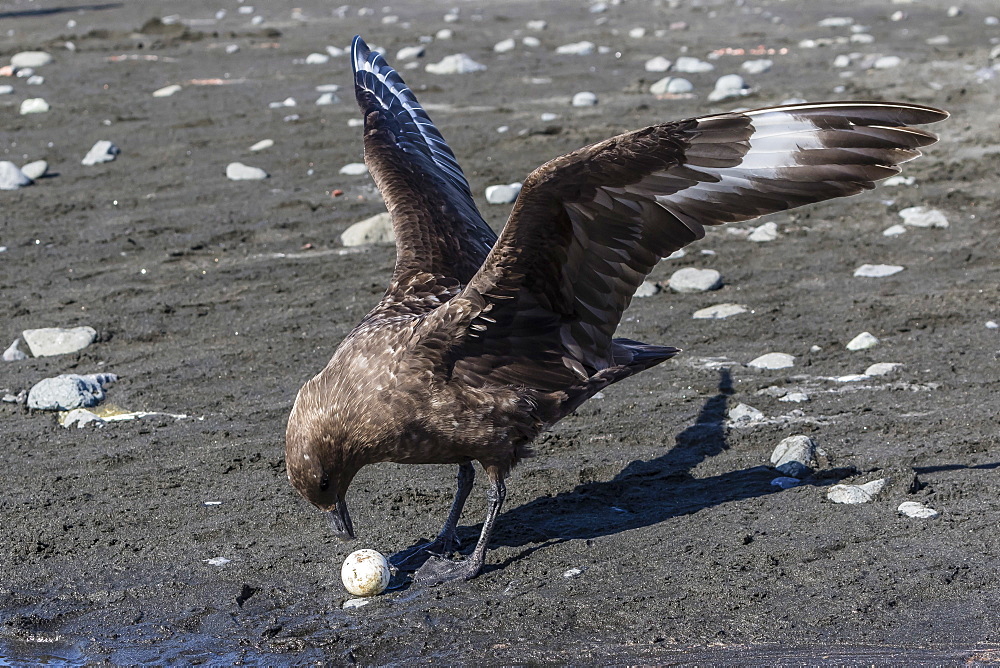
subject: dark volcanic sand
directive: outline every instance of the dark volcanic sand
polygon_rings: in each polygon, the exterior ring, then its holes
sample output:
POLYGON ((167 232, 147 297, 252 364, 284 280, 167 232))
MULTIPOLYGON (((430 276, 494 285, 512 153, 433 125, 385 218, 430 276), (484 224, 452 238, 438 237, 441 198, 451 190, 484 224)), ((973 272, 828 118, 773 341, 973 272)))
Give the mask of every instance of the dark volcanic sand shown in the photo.
MULTIPOLYGON (((236 3, 21 1, 0 3, 0 56, 42 47, 56 55, 40 87, 10 78, 16 93, 0 98, 2 160, 48 160, 55 175, 21 191, 0 193, 2 345, 29 327, 91 325, 100 340, 80 354, 0 364, 0 390, 16 392, 56 373, 116 372, 107 403, 134 410, 186 413, 196 419, 152 417, 99 429, 64 430, 53 415, 3 403, 0 502, 0 657, 119 663, 524 663, 978 663, 1000 662, 1000 530, 998 332, 984 325, 1000 318, 997 264, 998 80, 976 80, 1000 29, 983 22, 996 3, 971 0, 951 19, 944 3, 773 2, 627 3, 597 15, 576 2, 393 2, 396 25, 313 0, 258 2, 265 24, 253 27, 236 3), (384 209, 368 177, 338 176, 338 168, 361 157, 360 130, 346 124, 358 114, 348 87, 336 106, 316 107, 316 84, 351 82, 346 56, 318 66, 292 62, 360 33, 390 54, 446 26, 456 37, 430 44, 418 70, 401 69, 459 156, 475 191, 517 180, 550 157, 630 128, 744 105, 765 106, 789 99, 895 99, 950 109, 939 143, 903 171, 918 182, 773 217, 783 236, 759 245, 719 229, 651 275, 658 282, 683 265, 718 268, 726 281, 718 292, 637 299, 622 323, 622 336, 685 348, 678 358, 605 391, 537 442, 537 455, 515 470, 484 574, 469 583, 431 589, 403 587, 346 612, 338 571, 346 553, 365 546, 391 554, 437 532, 453 495, 455 468, 377 465, 363 471, 349 493, 359 540, 346 546, 334 541, 327 520, 287 485, 283 460, 283 426, 295 393, 381 295, 395 256, 389 246, 340 255, 339 234, 351 223, 384 209), (760 90, 751 98, 713 105, 704 101, 716 78, 755 56, 723 56, 712 73, 691 76, 699 98, 661 101, 648 94, 647 58, 761 46, 787 49, 769 73, 745 77, 760 90), (809 433, 827 453, 820 471, 798 488, 778 492, 765 465, 779 439, 809 433), (871 504, 844 507, 825 499, 830 485, 888 476, 893 483, 871 504), (952 226, 883 237, 902 207, 940 207, 952 226), (899 54, 906 65, 842 78, 832 59, 847 52, 899 54), (816 26, 826 16, 854 16, 876 41, 801 49, 800 39, 850 35, 850 29, 816 26), (550 21, 540 48, 495 55, 492 46, 540 17, 550 21), (451 76, 429 75, 421 66, 458 51, 490 66, 488 72, 451 76), (210 18, 222 7, 229 15, 218 24, 136 33, 152 17, 210 18), (861 372, 874 361, 905 364, 897 376, 847 384, 824 379, 861 372), (692 320, 693 311, 722 301, 746 304, 753 312, 718 321, 692 320), (99 139, 113 140, 123 151, 113 163, 82 168, 80 158, 99 139), (730 428, 722 419, 740 401, 773 419, 749 428, 730 428), (745 363, 771 350, 796 355, 793 370, 757 372, 745 363), (272 176, 265 182, 232 182, 223 174, 232 160, 264 167, 272 176), (555 46, 587 39, 613 48, 607 55, 555 56, 555 46), (885 280, 851 277, 862 263, 901 264, 906 270, 885 280), (942 513, 930 521, 902 517, 895 508, 904 500, 921 501, 942 513), (806 389, 812 401, 794 405, 757 392, 771 386, 806 389), (20 100, 40 95, 53 105, 46 115, 18 116, 20 100), (844 344, 864 330, 882 339, 875 349, 849 353, 844 344), (582 89, 599 95, 597 107, 571 108, 568 98, 582 89), (171 98, 153 99, 150 92, 173 82, 185 87, 171 98), (691 29, 653 36, 674 21, 686 21, 691 29), (270 110, 266 104, 291 96, 300 106, 270 110), (253 155, 247 147, 266 137, 276 146, 253 155), (190 80, 220 77, 231 85, 189 85, 190 80), (927 46, 927 37, 949 35, 950 46, 927 46), (108 60, 122 53, 159 60, 108 60), (457 3, 460 22, 442 20, 457 3)), ((470 547, 486 505, 480 480, 459 531, 470 547)), ((499 229, 509 209, 477 198, 488 220, 499 229)))

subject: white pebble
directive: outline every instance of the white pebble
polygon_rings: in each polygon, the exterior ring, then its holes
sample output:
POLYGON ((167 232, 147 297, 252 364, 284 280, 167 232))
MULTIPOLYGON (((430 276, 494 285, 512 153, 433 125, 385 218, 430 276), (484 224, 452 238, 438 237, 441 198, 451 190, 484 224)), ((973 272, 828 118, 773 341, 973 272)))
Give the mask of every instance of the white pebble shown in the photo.
POLYGON ((582 42, 571 43, 562 45, 556 48, 555 53, 561 55, 588 55, 594 52, 595 46, 592 42, 586 41, 580 41, 582 42))
POLYGON ((695 319, 721 319, 747 312, 747 308, 743 305, 728 303, 723 303, 698 310, 691 316, 695 319))
POLYGON ((465 54, 460 53, 447 56, 437 63, 430 63, 425 66, 425 70, 430 73, 443 75, 454 74, 462 74, 486 70, 487 66, 477 62, 465 54))
POLYGON ((546 29, 548 25, 545 20, 530 20, 526 22, 526 27, 530 30, 541 31, 546 29))
POLYGON ((397 61, 405 61, 425 56, 426 48, 422 45, 418 45, 416 46, 409 46, 400 48, 397 52, 396 57, 397 61))
POLYGON ((572 99, 572 106, 577 107, 597 106, 598 100, 596 94, 588 91, 582 91, 575 94, 572 99))
POLYGON ((254 12, 254 6, 242 6, 237 9, 240 14, 248 15, 254 12))
POLYGON ((268 178, 268 174, 265 170, 238 162, 234 162, 227 165, 226 172, 226 176, 231 180, 260 180, 268 178))
POLYGON ((773 61, 769 59, 760 59, 756 60, 745 61, 741 66, 741 69, 746 72, 753 75, 761 74, 769 71, 773 66, 773 61))
POLYGON ((3 352, 2 357, 3 361, 7 362, 20 361, 28 359, 28 355, 21 351, 19 347, 21 340, 20 338, 16 338, 8 348, 3 352))
POLYGON ((93 145, 81 162, 82 165, 89 166, 107 162, 114 161, 120 153, 120 149, 114 144, 107 140, 100 140, 93 145))
POLYGON ((685 73, 704 73, 714 70, 714 65, 694 57, 686 56, 680 56, 674 64, 673 69, 678 72, 685 73))
POLYGON ((783 402, 800 403, 809 401, 809 397, 806 393, 798 391, 792 391, 781 397, 777 400, 783 402))
POLYGON ((10 64, 15 69, 35 68, 44 66, 49 64, 53 61, 53 57, 46 52, 40 51, 26 51, 14 54, 10 60, 10 64))
POLYGON ((718 79, 713 90, 708 97, 708 101, 720 101, 735 97, 745 96, 753 92, 740 75, 732 74, 722 76, 718 79))
POLYGON ((728 411, 728 415, 729 419, 734 422, 750 422, 762 419, 765 415, 759 410, 744 403, 740 403, 736 406, 728 411))
POLYGON ((46 328, 23 330, 22 337, 33 357, 43 357, 74 353, 84 349, 93 343, 97 336, 96 330, 88 326, 82 326, 71 328, 46 328))
POLYGON ((752 360, 748 364, 749 367, 757 369, 778 370, 793 367, 795 357, 789 354, 783 353, 773 352, 758 357, 752 360))
POLYGON ((856 269, 853 274, 855 277, 876 278, 887 277, 903 271, 904 267, 896 265, 874 264, 863 264, 856 269))
POLYGON ((0 161, 0 190, 15 190, 32 184, 33 180, 28 176, 16 165, 9 161, 0 161))
POLYGON ((231 560, 224 557, 220 556, 218 557, 202 560, 206 563, 213 566, 222 566, 226 564, 231 562, 231 560))
POLYGON ((850 17, 828 17, 819 21, 817 25, 821 27, 844 27, 852 25, 854 23, 854 19, 850 17))
POLYGON ((541 41, 537 38, 533 36, 526 36, 522 38, 522 44, 527 47, 532 48, 536 48, 541 46, 541 41))
POLYGON ((650 72, 663 72, 668 71, 672 63, 671 61, 662 56, 657 56, 650 59, 645 62, 644 67, 645 71, 650 72))
POLYGON ((10 85, 0 85, 0 95, 6 95, 14 93, 14 87, 10 85))
POLYGON ((488 202, 492 204, 507 204, 515 201, 522 187, 521 183, 516 182, 506 185, 498 185, 488 186, 485 191, 485 195, 488 202))
POLYGON ((913 186, 916 181, 915 177, 911 176, 905 176, 901 174, 897 174, 884 180, 879 184, 883 187, 904 186, 913 186))
POLYGON ((366 174, 368 173, 368 169, 365 163, 357 162, 349 163, 341 167, 338 173, 342 175, 348 175, 353 176, 366 174))
POLYGON ((931 227, 940 228, 947 228, 949 224, 946 216, 942 211, 923 206, 915 206, 902 209, 899 214, 903 219, 904 224, 909 226, 927 228, 931 227))
POLYGON ((511 51, 516 48, 516 41, 512 38, 508 38, 499 42, 494 45, 493 50, 498 53, 505 53, 511 51))
POLYGON ((985 325, 986 328, 995 330, 996 329, 1000 328, 1000 324, 996 322, 991 320, 986 322, 985 325))
POLYGON ((350 599, 344 602, 341 609, 354 609, 362 607, 369 604, 371 602, 369 599, 357 598, 353 598, 355 599, 350 599))
POLYGON ((865 370, 864 375, 869 377, 876 376, 883 376, 888 375, 903 367, 903 364, 899 363, 876 363, 871 365, 865 370))
POLYGON ((327 106, 335 104, 339 102, 339 98, 336 93, 330 92, 325 92, 327 93, 322 93, 315 103, 318 106, 327 106))
POLYGON ((45 80, 43 76, 37 75, 32 75, 25 80, 28 85, 42 85, 45 80))
POLYGON ((873 69, 888 69, 897 67, 902 64, 902 59, 897 56, 883 56, 876 59, 872 65, 873 69))
POLYGON ((962 9, 957 6, 950 6, 947 11, 947 16, 950 18, 954 18, 960 16, 962 13, 962 9))
POLYGON ((767 222, 753 229, 753 231, 748 235, 747 239, 752 242, 768 242, 776 240, 779 236, 776 222, 767 222))
POLYGON ((168 97, 173 95, 181 90, 183 88, 180 85, 174 84, 159 89, 153 92, 152 96, 157 98, 168 97))
POLYGON ((828 499, 836 503, 845 504, 857 504, 871 502, 884 487, 888 479, 877 479, 861 485, 850 485, 842 484, 834 485, 829 491, 827 495, 828 499))
POLYGON ((721 273, 713 269, 703 269, 688 267, 674 272, 669 279, 669 287, 676 292, 688 293, 709 291, 721 287, 722 283, 721 273))
POLYGON ((395 239, 391 216, 388 212, 383 212, 353 224, 344 231, 340 237, 343 246, 350 247, 374 244, 394 244, 395 239))
POLYGON ((50 105, 42 98, 26 98, 21 104, 18 112, 22 115, 45 113, 50 110, 50 105))
POLYGON ((660 289, 658 285, 647 280, 642 282, 633 295, 638 298, 643 298, 652 296, 658 293, 660 289))
POLYGON ((264 139, 252 145, 249 149, 250 151, 255 152, 263 150, 268 148, 273 147, 275 142, 271 139, 264 139))
POLYGON ((845 54, 840 54, 834 59, 833 63, 833 67, 841 69, 844 68, 849 67, 851 63, 851 57, 845 54))
POLYGON ((906 226, 899 224, 895 224, 885 229, 882 233, 884 236, 889 237, 903 235, 906 231, 906 226))
POLYGON ((866 331, 859 334, 846 344, 847 350, 856 351, 869 349, 878 345, 879 341, 876 337, 868 332, 866 331))
POLYGON ((330 56, 322 53, 315 52, 309 54, 305 59, 305 64, 326 64, 330 61, 330 56))
POLYGON ((225 52, 230 55, 234 54, 240 51, 239 45, 235 44, 230 44, 225 47, 225 52))
POLYGON ((932 46, 944 46, 950 44, 950 38, 946 35, 937 35, 932 37, 925 40, 925 43, 932 46))
POLYGON ((685 94, 691 92, 694 88, 692 83, 686 79, 677 77, 666 77, 654 83, 650 88, 650 93, 657 95, 676 95, 685 94))
POLYGON ((874 36, 865 33, 852 34, 849 41, 853 43, 870 44, 874 42, 874 36))
POLYGON ((907 501, 900 504, 897 509, 898 512, 908 517, 920 519, 927 519, 937 517, 939 512, 918 502, 907 501))
POLYGON ((292 97, 288 97, 283 100, 275 102, 270 102, 267 107, 274 109, 288 107, 293 107, 297 106, 297 101, 292 97))
POLYGON ((568 579, 577 577, 583 573, 583 569, 578 567, 574 567, 565 571, 563 574, 563 577, 568 579))
POLYGON ((640 39, 646 36, 646 29, 642 27, 637 27, 629 30, 628 37, 635 39, 640 39))
POLYGON ((451 28, 442 28, 435 33, 435 39, 440 40, 449 40, 453 38, 454 32, 451 28))

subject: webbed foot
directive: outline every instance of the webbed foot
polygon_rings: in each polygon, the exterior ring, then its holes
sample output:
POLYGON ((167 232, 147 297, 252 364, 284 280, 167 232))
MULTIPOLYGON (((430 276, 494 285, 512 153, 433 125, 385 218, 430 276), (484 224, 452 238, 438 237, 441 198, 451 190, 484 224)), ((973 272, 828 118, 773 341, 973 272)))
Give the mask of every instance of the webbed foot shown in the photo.
POLYGON ((453 532, 452 535, 446 538, 439 536, 432 542, 415 546, 402 551, 389 558, 391 564, 401 571, 409 572, 418 570, 434 555, 446 555, 460 549, 460 542, 453 532))
POLYGON ((423 586, 433 586, 449 582, 471 579, 477 575, 481 568, 481 564, 477 564, 473 559, 462 561, 454 561, 433 555, 418 569, 414 577, 414 583, 423 586))

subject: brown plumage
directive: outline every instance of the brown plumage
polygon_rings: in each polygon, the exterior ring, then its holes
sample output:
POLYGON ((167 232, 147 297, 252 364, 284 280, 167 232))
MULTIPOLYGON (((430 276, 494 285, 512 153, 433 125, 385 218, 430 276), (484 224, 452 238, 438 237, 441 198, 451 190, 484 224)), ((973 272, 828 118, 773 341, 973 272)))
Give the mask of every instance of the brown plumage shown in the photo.
POLYGON ((396 234, 397 264, 383 299, 346 338, 326 367, 300 390, 288 422, 285 448, 289 479, 308 501, 329 512, 341 537, 354 537, 345 494, 354 475, 365 465, 385 461, 417 464, 459 464, 459 487, 449 517, 435 542, 396 556, 398 566, 410 569, 434 554, 448 554, 457 547, 455 528, 473 481, 472 461, 479 461, 490 479, 489 508, 478 544, 469 558, 455 563, 434 555, 417 573, 417 580, 430 582, 473 577, 481 570, 493 525, 504 499, 504 477, 529 451, 531 440, 605 386, 669 359, 678 349, 612 337, 636 289, 659 259, 703 236, 705 226, 747 219, 873 188, 874 182, 899 172, 898 164, 919 156, 919 149, 937 140, 933 134, 910 126, 935 122, 947 117, 946 112, 909 104, 858 101, 792 105, 657 124, 557 157, 528 175, 513 211, 498 240, 477 211, 469 187, 450 149, 397 73, 357 37, 352 50, 356 95, 364 117, 365 160, 386 201, 396 234))

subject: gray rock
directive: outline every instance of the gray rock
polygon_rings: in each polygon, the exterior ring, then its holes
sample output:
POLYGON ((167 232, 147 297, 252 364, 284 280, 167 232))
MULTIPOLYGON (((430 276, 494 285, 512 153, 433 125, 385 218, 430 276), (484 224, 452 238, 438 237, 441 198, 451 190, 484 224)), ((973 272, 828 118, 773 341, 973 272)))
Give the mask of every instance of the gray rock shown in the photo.
POLYGON ((388 212, 384 212, 358 222, 352 225, 341 234, 341 242, 345 247, 349 247, 373 244, 390 244, 395 242, 395 238, 392 223, 391 216, 388 212))
POLYGON ((115 374, 96 374, 88 375, 67 374, 41 380, 28 391, 28 407, 39 410, 71 410, 75 408, 87 408, 95 406, 105 398, 104 386, 117 381, 115 374))
POLYGON ((785 475, 797 478, 802 478, 809 474, 812 468, 816 466, 816 446, 812 439, 804 435, 795 435, 786 438, 779 442, 772 453, 770 459, 771 464, 785 475))
POLYGON ((507 185, 498 185, 488 186, 485 190, 485 195, 488 202, 492 204, 502 204, 511 203, 515 201, 523 185, 517 182, 507 185))
POLYGON ((46 52, 40 51, 25 51, 17 53, 11 57, 10 64, 16 69, 33 68, 42 67, 49 64, 53 61, 53 57, 46 52))
POLYGON ((42 357, 73 353, 83 349, 90 345, 96 339, 97 333, 94 328, 87 326, 70 328, 43 328, 26 330, 22 332, 22 337, 34 357, 42 357))
POLYGON ((759 369, 775 370, 789 368, 794 366, 794 356, 783 353, 774 352, 763 355, 756 358, 748 363, 748 367, 759 369))
POLYGON ((673 66, 674 71, 685 73, 704 73, 714 70, 714 66, 710 63, 688 56, 681 56, 676 61, 673 66))
POLYGON ((929 227, 940 228, 947 228, 949 225, 946 215, 940 210, 922 206, 915 206, 901 209, 898 214, 903 218, 903 223, 907 226, 929 228, 929 227))
POLYGON ((758 243, 775 241, 779 236, 776 222, 767 222, 755 228, 747 237, 749 241, 758 243))
POLYGON ((120 149, 114 144, 107 140, 101 140, 96 142, 80 163, 86 166, 90 166, 115 160, 120 153, 120 149))
POLYGON ((24 175, 33 180, 36 180, 43 177, 47 173, 48 163, 44 160, 38 160, 26 164, 21 167, 21 170, 24 175))
POLYGON ((805 392, 797 391, 792 391, 777 399, 782 402, 800 403, 809 401, 809 396, 805 392))
POLYGON ((867 368, 864 373, 867 376, 883 376, 891 374, 904 366, 900 363, 876 363, 867 368))
POLYGON ((28 355, 23 352, 19 349, 20 338, 16 338, 10 346, 3 352, 2 359, 8 362, 28 359, 28 355))
POLYGON ((747 307, 738 304, 724 303, 697 310, 692 316, 695 319, 723 319, 735 315, 747 312, 747 307))
POLYGON ((477 62, 465 54, 460 53, 447 56, 437 63, 431 63, 425 66, 425 70, 430 73, 443 75, 471 73, 486 70, 487 66, 477 62))
POLYGON ((850 485, 842 484, 834 485, 827 494, 827 498, 835 503, 846 504, 854 504, 867 503, 874 500, 887 483, 887 479, 877 479, 861 485, 850 485))
POLYGON ((708 96, 708 100, 713 102, 749 95, 752 91, 740 75, 735 74, 723 75, 718 79, 713 90, 708 96))
POLYGON ((47 113, 50 109, 50 105, 42 98, 28 98, 22 102, 19 109, 19 114, 24 115, 42 113, 47 113))
POLYGON ((9 161, 0 161, 0 190, 15 190, 32 184, 34 182, 16 165, 9 161))
POLYGON ((918 502, 907 501, 900 504, 897 509, 898 512, 908 517, 920 519, 927 519, 937 517, 939 512, 918 502))
POLYGON ((234 162, 227 165, 226 172, 226 176, 231 180, 260 180, 268 178, 268 174, 265 170, 238 162, 234 162))
POLYGON ((92 412, 84 408, 76 408, 66 413, 62 420, 62 427, 68 428, 74 425, 78 428, 83 428, 89 425, 97 427, 104 427, 107 423, 105 420, 92 412))
POLYGON ((340 168, 338 173, 342 175, 362 175, 368 173, 368 167, 363 163, 355 162, 353 163, 349 163, 340 168))
POLYGON ((647 280, 645 281, 639 286, 634 294, 635 297, 642 298, 649 297, 657 294, 660 290, 659 286, 656 284, 647 280))
POLYGON ((573 96, 571 104, 575 107, 580 107, 593 106, 597 105, 598 101, 596 94, 588 91, 582 91, 577 93, 573 96))
POLYGON ((879 344, 879 340, 873 335, 867 331, 859 334, 846 344, 846 349, 853 351, 858 351, 872 348, 879 344))
POLYGON ((669 279, 669 287, 676 292, 687 293, 702 292, 716 289, 722 286, 721 274, 713 269, 701 269, 689 267, 674 272, 669 279))
POLYGON ((650 88, 650 93, 656 95, 680 95, 690 93, 694 88, 692 83, 686 79, 677 77, 666 77, 652 84, 650 88))
POLYGON ((890 276, 895 274, 904 270, 904 267, 896 265, 874 264, 863 264, 856 269, 853 274, 855 277, 878 278, 890 276))
POLYGON ((759 410, 744 403, 740 403, 728 412, 729 419, 734 422, 750 422, 762 419, 765 415, 759 410))

